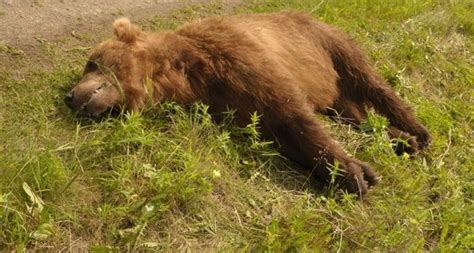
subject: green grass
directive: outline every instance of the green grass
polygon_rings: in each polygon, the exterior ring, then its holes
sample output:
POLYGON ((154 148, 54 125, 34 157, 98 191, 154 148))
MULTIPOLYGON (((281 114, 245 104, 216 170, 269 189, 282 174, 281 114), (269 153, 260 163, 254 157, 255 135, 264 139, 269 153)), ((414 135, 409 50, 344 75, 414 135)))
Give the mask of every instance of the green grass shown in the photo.
MULTIPOLYGON (((350 154, 373 165, 382 179, 363 202, 330 188, 316 190, 311 180, 258 138, 258 116, 247 128, 237 128, 228 122, 218 125, 213 124, 204 104, 185 109, 175 104, 166 104, 142 114, 131 114, 98 122, 75 118, 62 103, 62 96, 78 81, 89 47, 99 39, 93 36, 78 36, 55 43, 44 42, 39 59, 31 60, 23 51, 1 43, 0 52, 12 65, 3 64, 0 73, 0 250, 87 250, 101 252, 133 250, 170 251, 250 251, 254 252, 375 251, 418 251, 465 252, 474 249, 473 154, 474 73, 473 68, 473 1, 358 0, 298 1, 269 0, 247 3, 236 9, 237 13, 268 12, 291 8, 305 11, 348 32, 367 50, 380 72, 401 95, 431 132, 434 140, 430 149, 415 159, 394 156, 384 130, 386 120, 373 114, 364 126, 371 133, 363 133, 321 118, 327 127, 350 154)), ((157 30, 173 28, 189 19, 225 13, 219 4, 186 8, 144 23, 157 30)))

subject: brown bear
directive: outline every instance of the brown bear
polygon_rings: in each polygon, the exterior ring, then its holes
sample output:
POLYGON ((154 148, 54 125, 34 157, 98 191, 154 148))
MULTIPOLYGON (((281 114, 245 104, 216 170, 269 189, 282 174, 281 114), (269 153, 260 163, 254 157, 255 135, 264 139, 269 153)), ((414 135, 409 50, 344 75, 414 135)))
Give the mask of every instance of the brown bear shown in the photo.
POLYGON ((66 104, 75 111, 92 116, 99 116, 113 108, 135 110, 167 100, 171 100, 185 105, 199 101, 209 105, 210 111, 217 122, 228 108, 236 109, 235 120, 240 125, 248 124, 252 112, 261 114, 260 128, 264 138, 273 141, 287 158, 310 170, 322 181, 327 182, 331 177, 331 170, 336 163, 343 172, 336 179, 342 189, 362 195, 377 181, 376 175, 367 164, 348 156, 343 150, 325 131, 315 116, 315 112, 330 115, 336 114, 356 126, 367 117, 366 109, 371 107, 389 119, 388 133, 393 138, 403 138, 410 144, 399 147, 399 152, 415 153, 429 144, 431 138, 425 127, 418 122, 411 111, 376 72, 361 49, 345 34, 336 28, 316 20, 305 14, 296 12, 283 12, 271 14, 260 14, 209 18, 186 24, 176 31, 144 32, 125 18, 117 19, 112 26, 116 37, 99 44, 93 51, 85 68, 82 79, 65 98, 66 104))

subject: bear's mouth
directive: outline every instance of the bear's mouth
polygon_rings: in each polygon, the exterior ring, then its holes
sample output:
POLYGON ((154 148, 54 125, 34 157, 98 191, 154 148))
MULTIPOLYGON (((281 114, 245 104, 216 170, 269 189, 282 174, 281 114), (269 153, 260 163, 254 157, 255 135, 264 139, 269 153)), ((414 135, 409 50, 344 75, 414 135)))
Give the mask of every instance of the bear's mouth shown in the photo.
POLYGON ((87 118, 100 119, 108 117, 115 117, 119 116, 122 112, 123 111, 119 108, 114 106, 103 109, 105 110, 97 111, 91 111, 87 109, 86 105, 84 108, 79 111, 76 112, 78 116, 84 117, 87 118))

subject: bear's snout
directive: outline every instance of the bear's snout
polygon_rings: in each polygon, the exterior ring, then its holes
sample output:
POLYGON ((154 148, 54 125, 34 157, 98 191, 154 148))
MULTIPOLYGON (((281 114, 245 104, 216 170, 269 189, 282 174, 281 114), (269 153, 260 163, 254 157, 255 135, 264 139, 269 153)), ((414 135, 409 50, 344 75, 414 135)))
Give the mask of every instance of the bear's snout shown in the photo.
POLYGON ((98 117, 112 109, 119 107, 123 104, 123 100, 118 88, 110 83, 105 76, 99 75, 93 75, 89 74, 65 95, 64 102, 73 112, 76 112, 81 115, 98 117))

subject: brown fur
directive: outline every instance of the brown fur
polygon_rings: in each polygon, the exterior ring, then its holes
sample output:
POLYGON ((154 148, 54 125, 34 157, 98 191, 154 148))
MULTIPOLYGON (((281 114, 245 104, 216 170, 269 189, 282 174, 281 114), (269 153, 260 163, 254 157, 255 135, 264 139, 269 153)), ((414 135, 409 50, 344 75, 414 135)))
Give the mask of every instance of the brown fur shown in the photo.
POLYGON ((327 182, 330 178, 330 168, 338 161, 345 173, 337 179, 341 186, 351 192, 365 193, 368 187, 376 183, 376 175, 368 165, 348 156, 341 148, 324 130, 314 115, 314 111, 330 115, 335 111, 356 126, 366 118, 366 107, 371 107, 389 119, 391 125, 388 129, 390 136, 406 138, 412 146, 401 146, 399 151, 409 151, 414 153, 428 145, 430 138, 424 127, 417 122, 412 112, 376 72, 363 53, 347 35, 330 26, 301 13, 285 12, 281 13, 210 18, 187 24, 176 31, 154 33, 141 31, 126 19, 117 20, 113 27, 117 38, 103 42, 93 52, 89 61, 104 67, 86 68, 84 78, 67 98, 69 106, 98 116, 104 108, 94 106, 102 97, 89 94, 94 89, 102 91, 94 84, 92 76, 105 79, 104 84, 119 81, 124 97, 110 89, 107 94, 109 107, 122 106, 134 110, 142 108, 150 95, 156 103, 166 100, 173 100, 185 104, 201 101, 209 105, 212 113, 217 120, 226 108, 237 108, 236 121, 243 126, 248 122, 250 113, 257 111, 262 114, 261 129, 265 138, 275 141, 287 157, 308 169, 313 169, 319 179, 327 182), (105 71, 106 67, 116 77, 105 71))

